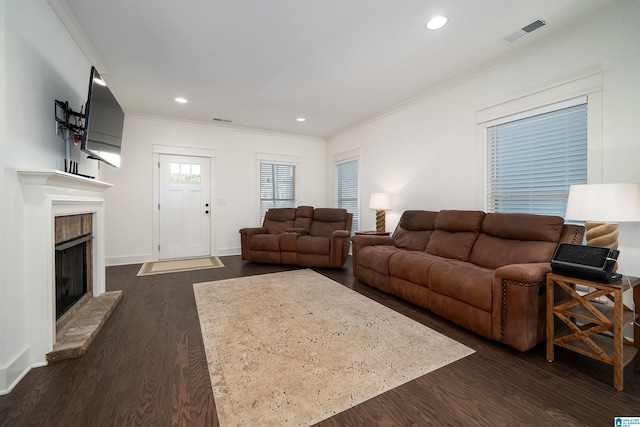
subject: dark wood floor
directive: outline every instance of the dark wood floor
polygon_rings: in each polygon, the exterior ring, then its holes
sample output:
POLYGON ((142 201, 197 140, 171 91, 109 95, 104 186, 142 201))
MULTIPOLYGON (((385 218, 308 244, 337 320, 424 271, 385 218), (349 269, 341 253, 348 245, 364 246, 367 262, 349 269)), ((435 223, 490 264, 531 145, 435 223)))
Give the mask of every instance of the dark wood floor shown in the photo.
MULTIPOLYGON (((193 283, 281 271, 289 268, 245 263, 237 256, 222 258, 225 268, 156 276, 136 277, 140 264, 107 268, 107 290, 124 290, 124 297, 114 314, 84 357, 31 370, 10 394, 0 397, 0 426, 218 426, 215 404, 210 384, 192 288, 193 283)), ((614 416, 640 416, 640 375, 630 364, 625 371, 624 392, 616 391, 612 385, 613 375, 611 367, 561 349, 556 351, 556 362, 546 362, 543 344, 525 354, 479 337, 428 312, 377 291, 353 278, 349 266, 343 270, 316 270, 337 281, 395 310, 476 350, 474 354, 372 399, 322 422, 319 426, 414 426, 437 425, 510 426, 612 426, 614 416)))

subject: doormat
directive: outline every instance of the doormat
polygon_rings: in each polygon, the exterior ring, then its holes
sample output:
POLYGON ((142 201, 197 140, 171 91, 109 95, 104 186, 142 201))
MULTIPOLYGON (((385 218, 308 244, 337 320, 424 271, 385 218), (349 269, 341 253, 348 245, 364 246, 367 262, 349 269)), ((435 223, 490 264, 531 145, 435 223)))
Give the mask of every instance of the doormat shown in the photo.
POLYGON ((183 259, 151 262, 144 263, 136 276, 141 276, 189 271, 224 267, 224 265, 216 255, 211 257, 183 259))
POLYGON ((196 284, 193 287, 219 422, 222 427, 239 426, 282 427, 309 426, 407 382, 472 354, 473 350, 312 270, 297 270, 196 284))

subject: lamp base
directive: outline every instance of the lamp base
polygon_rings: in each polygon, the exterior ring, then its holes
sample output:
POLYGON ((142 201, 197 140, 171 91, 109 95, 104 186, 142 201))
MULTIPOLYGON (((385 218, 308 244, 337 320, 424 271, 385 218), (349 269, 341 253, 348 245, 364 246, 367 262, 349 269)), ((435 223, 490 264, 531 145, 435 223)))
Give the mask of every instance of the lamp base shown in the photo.
MULTIPOLYGON (((618 224, 614 223, 596 222, 587 221, 585 223, 587 246, 596 246, 609 248, 614 250, 618 248, 618 224)), ((611 272, 617 273, 617 263, 611 272)))
POLYGON ((376 213, 376 231, 379 232, 385 232, 386 224, 386 214, 385 210, 377 210, 376 213))
POLYGON ((592 246, 606 247, 610 249, 618 249, 618 223, 595 222, 587 221, 585 224, 587 245, 592 246))

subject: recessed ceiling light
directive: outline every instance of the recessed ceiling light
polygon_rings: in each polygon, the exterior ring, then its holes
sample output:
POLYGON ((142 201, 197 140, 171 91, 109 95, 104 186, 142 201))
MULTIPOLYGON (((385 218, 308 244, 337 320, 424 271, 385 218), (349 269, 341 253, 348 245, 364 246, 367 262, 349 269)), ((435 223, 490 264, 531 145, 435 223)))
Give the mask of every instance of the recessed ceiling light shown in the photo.
POLYGON ((176 97, 175 100, 176 102, 184 104, 187 103, 187 99, 186 99, 182 97, 176 97))
POLYGON ((306 120, 306 118, 302 117, 300 117, 296 119, 298 122, 305 122, 306 120))
POLYGON ((425 25, 427 29, 431 30, 435 30, 439 29, 443 27, 447 24, 448 20, 448 18, 444 16, 436 16, 432 18, 425 25))

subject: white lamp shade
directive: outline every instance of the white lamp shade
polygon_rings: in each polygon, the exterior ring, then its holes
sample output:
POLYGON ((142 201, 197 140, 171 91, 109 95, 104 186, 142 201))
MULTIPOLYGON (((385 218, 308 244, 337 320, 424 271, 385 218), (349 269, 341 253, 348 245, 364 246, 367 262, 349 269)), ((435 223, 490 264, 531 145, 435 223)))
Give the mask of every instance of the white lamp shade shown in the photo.
POLYGON ((640 222, 640 184, 630 183, 622 184, 597 184, 571 185, 570 188, 565 219, 570 220, 604 222, 640 222))
POLYGON ((392 202, 391 195, 387 193, 372 193, 370 198, 369 209, 382 210, 388 210, 392 209, 392 202))

